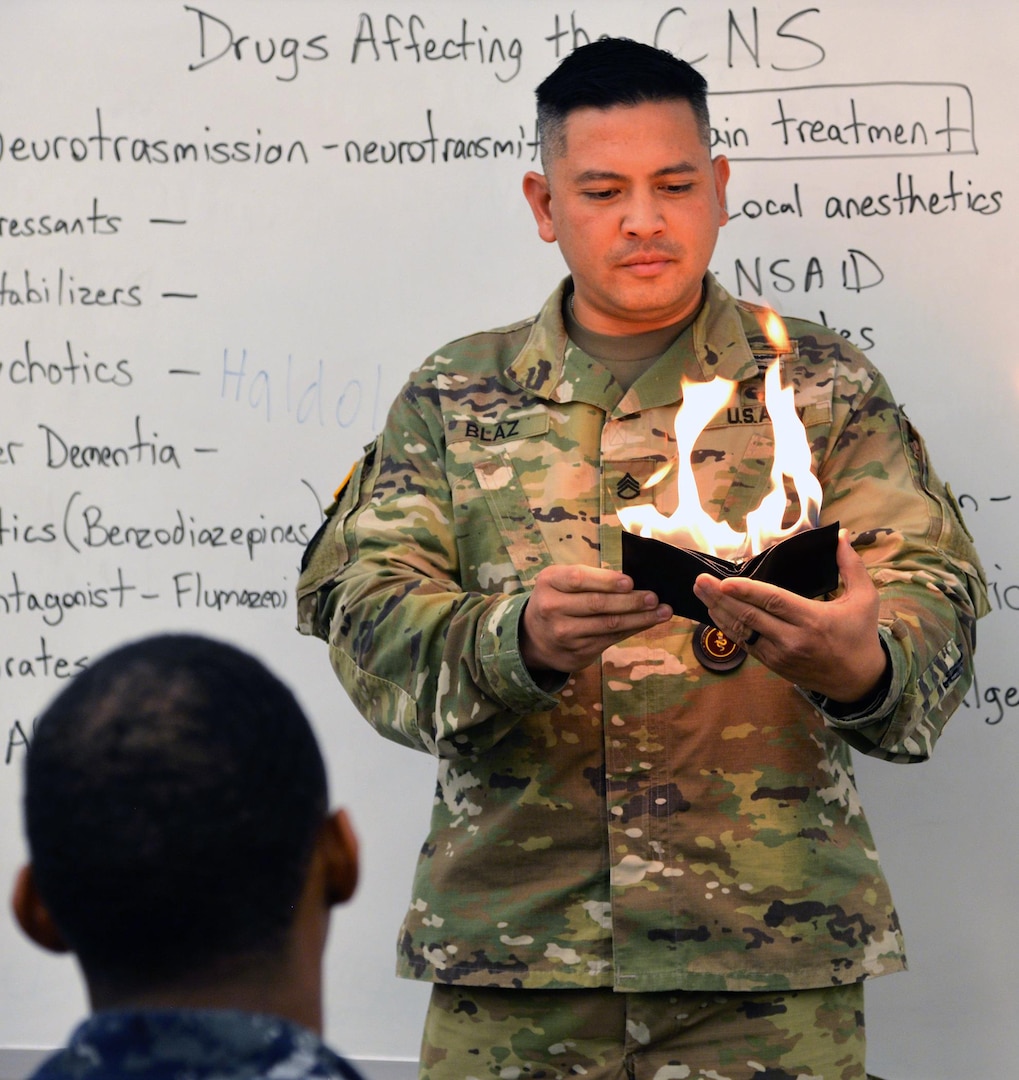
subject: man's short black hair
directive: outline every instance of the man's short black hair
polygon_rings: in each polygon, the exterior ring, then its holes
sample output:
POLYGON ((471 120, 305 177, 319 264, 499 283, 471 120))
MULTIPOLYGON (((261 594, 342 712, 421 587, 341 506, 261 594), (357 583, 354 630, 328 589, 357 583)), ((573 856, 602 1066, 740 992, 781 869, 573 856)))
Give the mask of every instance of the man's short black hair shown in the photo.
POLYGON ((314 845, 328 808, 325 766, 309 722, 289 689, 255 658, 229 645, 195 635, 161 635, 111 651, 73 679, 39 718, 26 760, 24 805, 27 839, 39 893, 85 971, 125 985, 153 985, 190 976, 240 958, 274 956, 286 940, 314 845))
POLYGON ((546 174, 551 160, 565 152, 565 121, 570 112, 582 108, 608 109, 614 106, 632 106, 647 102, 682 100, 689 102, 697 120, 699 132, 705 145, 711 146, 706 80, 688 63, 663 50, 626 38, 602 38, 580 47, 567 56, 536 90, 542 164, 546 174))

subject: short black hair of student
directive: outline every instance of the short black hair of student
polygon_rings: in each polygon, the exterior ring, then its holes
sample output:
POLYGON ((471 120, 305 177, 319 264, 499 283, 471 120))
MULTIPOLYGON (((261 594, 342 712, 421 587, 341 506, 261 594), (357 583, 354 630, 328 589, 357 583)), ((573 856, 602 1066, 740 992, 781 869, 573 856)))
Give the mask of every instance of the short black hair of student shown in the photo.
POLYGON ((77 955, 85 973, 124 986, 154 986, 216 969, 225 961, 275 956, 286 939, 328 803, 326 772, 316 738, 293 693, 258 660, 235 647, 200 636, 170 634, 144 639, 109 652, 75 677, 39 717, 26 759, 24 802, 26 834, 37 887, 67 944, 77 955))
POLYGON ((646 102, 686 100, 693 108, 702 142, 710 147, 710 124, 707 100, 707 82, 691 65, 667 51, 623 37, 599 39, 579 47, 567 56, 536 89, 538 124, 542 165, 547 174, 550 161, 565 152, 565 122, 570 112, 582 108, 608 109, 614 106, 632 106, 646 102))

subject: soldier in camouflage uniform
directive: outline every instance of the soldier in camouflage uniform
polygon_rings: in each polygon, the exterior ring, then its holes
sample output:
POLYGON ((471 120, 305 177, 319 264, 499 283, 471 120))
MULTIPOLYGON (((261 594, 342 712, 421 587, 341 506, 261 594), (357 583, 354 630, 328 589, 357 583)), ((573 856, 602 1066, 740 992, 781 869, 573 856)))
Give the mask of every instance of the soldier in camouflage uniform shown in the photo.
POLYGON ((322 1042, 321 964, 331 907, 351 896, 357 877, 357 846, 343 811, 328 814, 325 768, 311 727, 290 691, 253 657, 222 643, 191 635, 166 635, 126 645, 98 660, 64 689, 37 723, 26 765, 25 820, 31 863, 17 875, 13 911, 28 935, 46 949, 74 952, 86 979, 93 1015, 75 1030, 68 1046, 40 1065, 32 1080, 116 1080, 140 1076, 187 1080, 263 1077, 359 1080, 358 1072, 322 1042))
POLYGON ((704 81, 684 63, 635 42, 600 41, 576 51, 538 90, 546 176, 528 174, 524 187, 543 239, 558 242, 572 273, 533 319, 447 344, 414 372, 306 554, 299 590, 299 629, 327 639, 333 667, 358 708, 383 736, 438 757, 436 802, 399 941, 399 974, 434 982, 420 1075, 437 1080, 471 1077, 864 1078, 862 980, 905 967, 899 923, 854 783, 850 747, 894 762, 924 761, 971 680, 975 617, 987 610, 984 577, 954 499, 929 466, 924 445, 867 359, 840 336, 812 323, 789 319, 782 381, 793 388, 823 498, 819 523, 840 522, 837 595, 812 601, 748 579, 699 578, 696 589, 718 630, 750 653, 740 667, 717 671, 695 647, 696 628, 621 573, 620 511, 638 498, 671 515, 677 505, 675 420, 684 384, 730 379, 731 397, 698 437, 691 460, 700 503, 739 531, 768 488, 775 438, 764 402, 764 369, 777 357, 752 306, 733 300, 706 271, 724 209, 727 162, 708 156, 704 81))

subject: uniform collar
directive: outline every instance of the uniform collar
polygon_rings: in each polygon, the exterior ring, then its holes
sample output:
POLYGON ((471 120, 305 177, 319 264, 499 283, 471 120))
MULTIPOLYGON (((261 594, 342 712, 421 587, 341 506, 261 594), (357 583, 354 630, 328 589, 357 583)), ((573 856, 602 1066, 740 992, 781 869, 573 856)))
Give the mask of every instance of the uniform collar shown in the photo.
POLYGON ((716 376, 736 381, 756 377, 759 368, 747 339, 746 319, 754 320, 748 304, 745 312, 709 273, 705 277, 705 300, 694 322, 619 402, 618 387, 599 364, 592 364, 569 340, 561 313, 566 292, 573 287, 570 277, 565 279, 545 302, 522 349, 507 368, 507 374, 520 386, 542 399, 562 403, 580 400, 610 411, 616 406, 646 408, 677 402, 681 397, 681 380, 707 381, 716 376))
POLYGON ((195 1078, 232 1075, 223 1063, 261 1075, 343 1077, 356 1077, 356 1073, 312 1031, 281 1017, 230 1009, 118 1008, 98 1011, 79 1025, 66 1048, 53 1057, 42 1075, 121 1076, 138 1068, 139 1059, 147 1059, 148 1066, 195 1078), (299 1074, 287 1068, 295 1063, 303 1066, 299 1074))

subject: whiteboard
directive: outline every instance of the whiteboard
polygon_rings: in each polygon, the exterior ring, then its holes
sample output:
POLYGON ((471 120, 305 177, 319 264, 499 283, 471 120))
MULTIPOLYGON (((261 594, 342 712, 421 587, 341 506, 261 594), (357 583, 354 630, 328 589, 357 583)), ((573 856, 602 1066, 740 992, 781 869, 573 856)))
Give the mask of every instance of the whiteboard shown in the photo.
MULTIPOLYGON (((1002 0, 957 5, 836 0, 555 2, 314 0, 5 0, 0 6, 0 737, 0 864, 8 880, 24 855, 19 823, 20 771, 34 715, 87 659, 132 635, 192 629, 236 641, 262 656, 296 688, 325 744, 335 799, 348 807, 363 839, 364 877, 358 897, 336 915, 328 959, 327 1036, 351 1056, 388 1062, 415 1059, 428 988, 394 979, 395 939, 433 794, 433 762, 378 738, 356 714, 330 672, 323 644, 296 635, 293 590, 303 542, 411 368, 445 340, 534 313, 565 270, 556 250, 541 243, 519 189, 522 173, 536 164, 532 89, 573 45, 606 32, 658 43, 697 63, 709 81, 718 148, 732 159, 731 214, 711 267, 730 291, 841 330, 868 351, 927 440, 938 470, 961 498, 989 576, 993 611, 979 626, 977 682, 926 766, 858 763, 864 797, 904 926, 912 971, 869 984, 870 1069, 893 1080, 1012 1075, 1019 1039, 1011 1014, 1019 979, 1007 945, 1019 880, 1008 825, 1019 809, 1011 768, 1019 750, 1019 565, 1014 551, 1019 499, 1013 499, 1019 369, 1010 350, 1011 306, 1017 293, 1014 106, 1019 90, 1011 48, 1019 33, 1019 10, 1002 0)), ((0 920, 0 1048, 57 1046, 86 1007, 72 963, 41 954, 0 920)))

